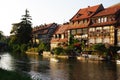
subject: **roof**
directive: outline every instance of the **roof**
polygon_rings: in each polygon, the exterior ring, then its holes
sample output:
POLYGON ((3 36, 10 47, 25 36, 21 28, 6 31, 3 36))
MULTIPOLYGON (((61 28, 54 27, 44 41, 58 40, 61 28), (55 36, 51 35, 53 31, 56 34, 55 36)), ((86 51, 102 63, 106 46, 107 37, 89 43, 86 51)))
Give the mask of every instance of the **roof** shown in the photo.
POLYGON ((74 21, 88 18, 92 16, 99 10, 101 10, 98 8, 104 9, 102 5, 102 4, 94 6, 89 6, 86 8, 80 9, 72 18, 71 20, 70 18, 70 21, 74 21))
POLYGON ((37 26, 33 28, 33 32, 36 32, 41 30, 46 29, 52 26, 54 23, 49 23, 51 24, 48 24, 37 26))
POLYGON ((101 16, 112 15, 116 13, 120 10, 120 4, 116 5, 115 5, 107 8, 101 11, 92 17, 97 17, 101 16))
POLYGON ((47 29, 39 31, 38 30, 37 34, 47 34, 49 30, 47 29))
POLYGON ((65 33, 65 30, 66 32, 69 28, 69 24, 65 24, 58 26, 58 27, 55 33, 56 34, 60 34, 65 33))

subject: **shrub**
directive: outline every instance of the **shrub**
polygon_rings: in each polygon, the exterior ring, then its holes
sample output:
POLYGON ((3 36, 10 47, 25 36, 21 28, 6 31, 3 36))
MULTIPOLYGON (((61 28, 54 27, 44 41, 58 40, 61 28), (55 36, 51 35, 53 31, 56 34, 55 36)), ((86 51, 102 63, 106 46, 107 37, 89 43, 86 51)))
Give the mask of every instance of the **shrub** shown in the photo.
POLYGON ((38 52, 38 48, 30 48, 26 51, 31 52, 38 52))
POLYGON ((22 53, 24 53, 27 49, 27 45, 26 44, 22 44, 20 48, 22 53))
POLYGON ((63 53, 64 53, 64 49, 61 47, 57 47, 52 50, 52 51, 55 55, 59 55, 63 53))

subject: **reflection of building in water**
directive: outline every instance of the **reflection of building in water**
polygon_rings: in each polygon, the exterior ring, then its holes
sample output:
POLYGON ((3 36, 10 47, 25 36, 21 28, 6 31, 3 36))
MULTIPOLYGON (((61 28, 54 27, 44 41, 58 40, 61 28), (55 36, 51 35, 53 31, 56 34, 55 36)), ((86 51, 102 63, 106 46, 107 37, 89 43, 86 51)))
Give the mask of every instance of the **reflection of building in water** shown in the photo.
POLYGON ((50 69, 51 80, 69 80, 68 77, 68 68, 66 64, 62 63, 50 62, 50 67, 51 71, 50 69))
MULTIPOLYGON (((116 74, 115 76, 116 72, 115 64, 111 63, 103 63, 97 62, 99 63, 91 62, 81 62, 77 63, 73 62, 75 63, 71 63, 72 65, 69 64, 69 76, 70 80, 116 80, 116 74)), ((119 71, 118 73, 120 73, 119 71)))
POLYGON ((30 60, 31 70, 31 71, 35 71, 38 72, 39 70, 39 65, 40 67, 39 62, 39 56, 37 55, 28 55, 30 60))
POLYGON ((39 72, 46 73, 46 72, 49 68, 49 64, 48 60, 45 59, 44 61, 43 58, 37 55, 28 55, 30 60, 31 70, 29 71, 39 72))
POLYGON ((117 80, 120 80, 120 64, 119 64, 116 66, 117 68, 116 72, 117 70, 116 74, 117 73, 116 77, 117 75, 117 80))

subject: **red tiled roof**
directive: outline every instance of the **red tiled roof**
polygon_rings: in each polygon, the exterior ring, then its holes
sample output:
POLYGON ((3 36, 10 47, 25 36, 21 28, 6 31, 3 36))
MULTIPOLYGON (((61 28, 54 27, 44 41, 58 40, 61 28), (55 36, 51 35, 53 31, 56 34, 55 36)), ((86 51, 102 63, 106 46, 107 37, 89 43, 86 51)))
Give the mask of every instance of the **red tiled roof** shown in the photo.
POLYGON ((51 25, 54 23, 49 23, 51 24, 48 24, 37 26, 33 28, 33 32, 34 32, 44 29, 51 27, 51 25))
POLYGON ((103 10, 103 8, 102 4, 94 6, 93 6, 81 9, 77 12, 78 13, 74 15, 72 19, 69 20, 72 21, 84 19, 91 17, 94 13, 95 15, 95 13, 98 9, 101 5, 103 10), (89 15, 89 13, 90 13, 90 14, 89 15))
POLYGON ((120 10, 120 5, 114 5, 116 6, 112 6, 101 11, 94 16, 92 17, 104 16, 114 14, 120 10))
POLYGON ((59 38, 55 39, 52 39, 51 42, 68 42, 68 39, 67 38, 61 39, 57 39, 59 38))
POLYGON ((55 33, 56 34, 61 34, 68 30, 69 25, 67 24, 63 25, 60 25, 57 29, 55 33))

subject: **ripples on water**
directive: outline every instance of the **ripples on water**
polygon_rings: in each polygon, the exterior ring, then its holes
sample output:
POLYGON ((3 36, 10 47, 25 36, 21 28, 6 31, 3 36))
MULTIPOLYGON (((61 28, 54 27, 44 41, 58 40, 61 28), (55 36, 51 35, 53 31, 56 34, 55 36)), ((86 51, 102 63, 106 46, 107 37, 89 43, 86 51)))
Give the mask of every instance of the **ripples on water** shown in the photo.
POLYGON ((50 62, 48 58, 43 58, 39 56, 32 55, 26 56, 11 56, 10 54, 6 53, 5 54, 1 54, 0 65, 1 68, 9 70, 17 70, 22 71, 30 75, 33 80, 120 80, 120 65, 116 65, 115 63, 111 62, 99 62, 95 61, 89 62, 91 61, 86 61, 70 60, 72 61, 65 59, 60 59, 60 62, 56 63, 57 62, 50 62))

